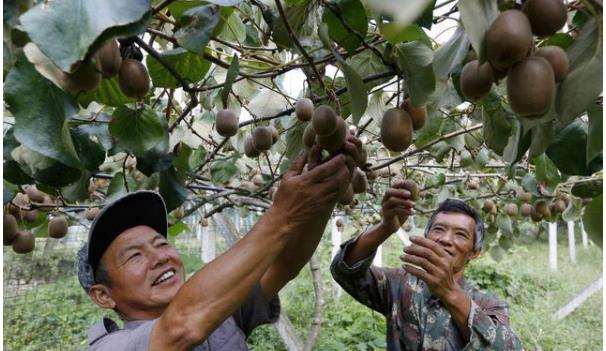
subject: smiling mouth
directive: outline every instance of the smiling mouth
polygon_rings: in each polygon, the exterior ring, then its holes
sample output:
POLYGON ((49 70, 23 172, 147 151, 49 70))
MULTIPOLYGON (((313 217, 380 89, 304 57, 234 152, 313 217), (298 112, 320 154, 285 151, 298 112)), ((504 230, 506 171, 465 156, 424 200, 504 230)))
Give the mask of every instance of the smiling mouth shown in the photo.
POLYGON ((162 283, 170 279, 176 275, 176 273, 175 269, 171 268, 162 274, 153 282, 152 286, 154 286, 162 283))

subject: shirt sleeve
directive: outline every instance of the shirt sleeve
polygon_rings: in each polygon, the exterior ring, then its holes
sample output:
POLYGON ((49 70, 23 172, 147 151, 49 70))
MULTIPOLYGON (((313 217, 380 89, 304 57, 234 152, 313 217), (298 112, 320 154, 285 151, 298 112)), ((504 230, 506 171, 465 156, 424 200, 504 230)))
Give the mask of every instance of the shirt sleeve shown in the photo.
POLYGON ((93 342, 89 347, 89 351, 148 351, 149 347, 151 332, 153 326, 156 320, 149 320, 132 330, 121 330, 107 334, 93 342))
POLYGON ((257 285, 251 294, 237 310, 233 315, 232 315, 237 325, 244 333, 247 338, 257 326, 269 323, 274 323, 278 320, 280 313, 280 303, 278 295, 277 295, 269 301, 266 301, 262 291, 261 287, 258 283, 257 285))
POLYGON ((472 298, 470 313, 468 323, 471 333, 469 342, 463 350, 483 350, 488 348, 492 350, 523 350, 522 344, 509 325, 509 319, 508 315, 507 304, 501 301, 495 296, 488 296, 474 301, 472 298))
POLYGON ((359 302, 384 315, 390 314, 392 299, 391 288, 399 286, 399 279, 395 269, 389 268, 382 268, 371 265, 377 251, 372 252, 369 256, 361 260, 350 266, 344 261, 344 257, 352 245, 354 245, 358 237, 342 243, 340 250, 334 258, 331 265, 331 273, 336 282, 349 294, 359 302))

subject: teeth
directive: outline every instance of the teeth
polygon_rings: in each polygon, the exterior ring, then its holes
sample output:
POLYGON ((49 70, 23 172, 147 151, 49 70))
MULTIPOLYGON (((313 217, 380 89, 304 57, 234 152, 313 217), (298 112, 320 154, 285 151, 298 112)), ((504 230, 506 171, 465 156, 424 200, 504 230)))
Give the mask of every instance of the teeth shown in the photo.
POLYGON ((162 282, 170 278, 175 275, 174 271, 172 270, 170 270, 159 277, 155 282, 155 284, 161 283, 162 282))

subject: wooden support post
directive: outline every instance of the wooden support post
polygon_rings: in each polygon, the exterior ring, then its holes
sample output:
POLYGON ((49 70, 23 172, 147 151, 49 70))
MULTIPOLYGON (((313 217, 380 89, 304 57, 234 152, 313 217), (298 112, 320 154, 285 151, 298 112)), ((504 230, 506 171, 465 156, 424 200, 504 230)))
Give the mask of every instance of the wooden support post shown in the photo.
POLYGON ((576 248, 575 244, 574 227, 574 223, 573 221, 569 221, 567 222, 568 234, 568 239, 569 251, 570 259, 572 264, 576 264, 576 248))
POLYGON ((557 223, 549 223, 549 255, 550 267, 552 272, 557 272, 557 223))
POLYGON ((588 237, 586 232, 584 229, 583 223, 581 222, 580 221, 581 232, 583 248, 586 249, 588 249, 588 237))
POLYGON ((603 284, 603 279, 601 275, 599 278, 594 281, 578 295, 574 297, 571 301, 554 313, 553 318, 557 320, 561 320, 571 313, 595 293, 602 288, 603 284))

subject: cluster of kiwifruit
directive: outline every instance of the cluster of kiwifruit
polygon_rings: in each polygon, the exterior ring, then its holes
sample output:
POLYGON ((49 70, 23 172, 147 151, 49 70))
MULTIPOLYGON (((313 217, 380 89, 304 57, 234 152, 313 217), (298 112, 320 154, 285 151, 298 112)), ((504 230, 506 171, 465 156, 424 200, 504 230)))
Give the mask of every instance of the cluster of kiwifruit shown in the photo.
POLYGON ((79 93, 83 91, 90 91, 96 89, 100 83, 101 78, 111 78, 118 75, 119 84, 120 88, 124 95, 135 98, 140 98, 146 95, 150 88, 150 81, 148 72, 146 68, 141 62, 143 57, 139 50, 133 47, 132 40, 126 40, 121 43, 126 46, 121 50, 118 46, 116 39, 110 39, 99 49, 84 60, 78 63, 76 69, 70 73, 62 73, 61 80, 64 87, 72 93, 79 93))
MULTIPOLYGON (((551 200, 551 202, 543 198, 536 199, 533 203, 533 196, 531 193, 521 190, 516 192, 516 198, 519 204, 513 202, 505 204, 503 207, 503 213, 511 217, 516 217, 520 215, 524 217, 530 217, 533 221, 538 222, 542 220, 552 218, 563 212, 567 208, 569 200, 567 196, 563 195, 558 196, 551 200)), ((489 199, 484 201, 482 209, 485 212, 489 215, 496 215, 497 211, 497 207, 493 201, 489 199)))
POLYGON ((258 126, 253 129, 250 135, 247 135, 244 142, 244 151, 246 156, 252 158, 258 157, 262 153, 269 150, 279 139, 279 133, 276 127, 270 125, 268 126, 258 126))
POLYGON ((483 97, 490 92, 492 84, 507 76, 507 95, 512 110, 522 118, 535 118, 549 111, 555 92, 555 83, 565 79, 568 73, 568 58, 563 49, 558 46, 545 46, 534 50, 533 34, 539 37, 550 36, 565 25, 567 18, 566 5, 560 0, 526 0, 521 10, 513 9, 504 11, 494 20, 485 35, 486 58, 488 62, 480 64, 478 60, 469 61, 463 68, 460 79, 460 89, 467 100, 474 101, 483 97))
POLYGON ((413 137, 413 130, 417 130, 423 127, 427 118, 427 111, 425 106, 414 106, 408 97, 403 102, 400 107, 392 108, 386 111, 383 115, 380 127, 381 140, 384 146, 391 151, 401 152, 405 150, 411 145, 413 137))

